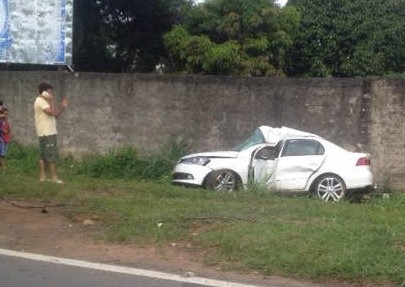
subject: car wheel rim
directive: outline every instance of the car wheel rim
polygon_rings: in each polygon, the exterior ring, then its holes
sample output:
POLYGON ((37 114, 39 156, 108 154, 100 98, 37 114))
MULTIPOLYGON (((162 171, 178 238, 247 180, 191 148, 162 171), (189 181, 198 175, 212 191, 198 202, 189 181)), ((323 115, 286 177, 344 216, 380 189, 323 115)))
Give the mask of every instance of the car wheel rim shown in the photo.
POLYGON ((236 182, 235 175, 231 172, 223 172, 225 173, 220 173, 217 178, 217 183, 215 187, 216 190, 221 191, 230 192, 234 190, 235 188, 236 182))
POLYGON ((343 197, 344 193, 344 189, 343 185, 341 181, 334 177, 328 177, 323 179, 318 183, 317 188, 317 194, 319 198, 325 201, 334 201, 334 202, 338 201, 343 197))

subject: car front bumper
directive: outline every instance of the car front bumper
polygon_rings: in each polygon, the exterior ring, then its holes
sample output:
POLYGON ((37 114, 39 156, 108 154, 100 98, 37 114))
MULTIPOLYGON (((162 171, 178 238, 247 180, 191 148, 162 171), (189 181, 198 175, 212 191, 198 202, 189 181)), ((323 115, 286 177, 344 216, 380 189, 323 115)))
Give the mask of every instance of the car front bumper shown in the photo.
POLYGON ((172 179, 172 183, 184 185, 202 186, 206 177, 213 170, 205 166, 190 164, 178 163, 175 167, 173 171, 172 179))

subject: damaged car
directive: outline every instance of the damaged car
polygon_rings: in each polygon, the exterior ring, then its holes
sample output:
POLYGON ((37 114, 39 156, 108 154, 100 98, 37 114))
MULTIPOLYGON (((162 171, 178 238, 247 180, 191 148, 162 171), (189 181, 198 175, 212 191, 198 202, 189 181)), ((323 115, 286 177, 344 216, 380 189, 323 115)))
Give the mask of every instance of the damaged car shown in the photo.
POLYGON ((315 194, 323 201, 338 201, 346 196, 350 192, 369 192, 375 188, 370 162, 370 154, 348 151, 317 135, 286 127, 274 128, 267 126, 261 126, 255 130, 249 138, 231 150, 190 154, 182 157, 174 167, 172 182, 176 184, 201 187, 228 192, 241 188, 247 188, 252 184, 265 187, 271 190, 292 193, 301 192, 315 194))

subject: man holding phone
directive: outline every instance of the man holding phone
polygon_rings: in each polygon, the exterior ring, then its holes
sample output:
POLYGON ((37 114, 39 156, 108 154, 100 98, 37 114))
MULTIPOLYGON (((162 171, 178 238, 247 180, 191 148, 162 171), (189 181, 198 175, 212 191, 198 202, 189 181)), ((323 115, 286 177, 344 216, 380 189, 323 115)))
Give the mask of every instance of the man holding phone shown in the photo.
POLYGON ((68 105, 68 102, 66 98, 63 99, 59 108, 56 107, 55 102, 55 98, 53 94, 53 87, 47 83, 41 83, 38 87, 38 91, 39 93, 34 103, 35 125, 37 135, 39 139, 40 158, 39 162, 40 174, 40 181, 46 181, 47 179, 45 169, 48 164, 52 182, 59 183, 63 183, 63 181, 58 178, 56 170, 56 163, 58 159, 57 136, 56 120, 63 112, 68 105))

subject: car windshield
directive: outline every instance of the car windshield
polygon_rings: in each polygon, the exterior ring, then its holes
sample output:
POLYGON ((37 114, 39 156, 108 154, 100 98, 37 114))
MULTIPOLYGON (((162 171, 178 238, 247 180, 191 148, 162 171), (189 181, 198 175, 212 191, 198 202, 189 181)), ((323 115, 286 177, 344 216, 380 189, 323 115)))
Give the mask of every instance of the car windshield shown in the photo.
POLYGON ((256 129, 250 137, 240 144, 233 148, 234 151, 238 151, 239 152, 244 150, 252 146, 259 144, 265 143, 265 139, 260 129, 256 129))

